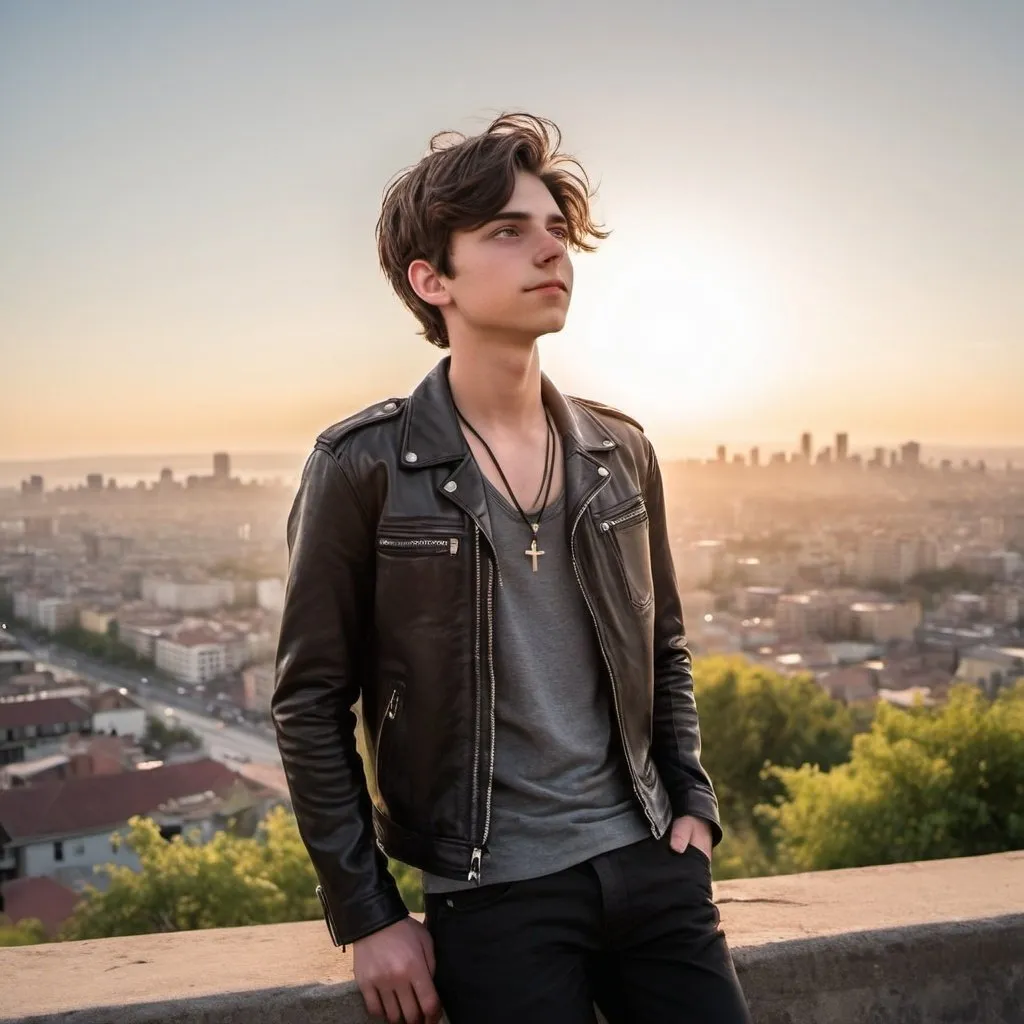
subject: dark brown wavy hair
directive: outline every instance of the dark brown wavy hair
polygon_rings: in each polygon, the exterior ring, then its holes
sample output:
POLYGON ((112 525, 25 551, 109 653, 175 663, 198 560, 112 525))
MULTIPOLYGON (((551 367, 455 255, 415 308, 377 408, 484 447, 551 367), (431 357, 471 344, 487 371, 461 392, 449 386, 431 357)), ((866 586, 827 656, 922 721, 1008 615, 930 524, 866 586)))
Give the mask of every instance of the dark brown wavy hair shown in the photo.
POLYGON ((431 137, 428 153, 417 164, 401 172, 386 188, 375 232, 380 264, 396 293, 420 322, 425 339, 443 349, 450 345, 441 309, 421 300, 409 284, 407 270, 413 261, 421 258, 446 277, 455 276, 450 257, 451 234, 457 230, 474 230, 501 211, 512 196, 517 172, 533 173, 544 182, 567 222, 568 248, 577 251, 594 251, 595 242, 609 235, 593 222, 590 206, 594 191, 580 163, 560 150, 561 132, 552 121, 526 113, 507 113, 498 117, 480 135, 470 136, 448 131, 431 137))

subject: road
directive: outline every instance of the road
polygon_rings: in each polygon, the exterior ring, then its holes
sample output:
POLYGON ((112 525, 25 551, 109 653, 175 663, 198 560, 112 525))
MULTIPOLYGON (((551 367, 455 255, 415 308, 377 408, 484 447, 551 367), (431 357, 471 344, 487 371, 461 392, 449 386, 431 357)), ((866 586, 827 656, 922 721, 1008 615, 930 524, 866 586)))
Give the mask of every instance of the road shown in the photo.
POLYGON ((281 760, 277 746, 273 740, 219 721, 208 716, 168 705, 159 700, 149 701, 136 696, 153 715, 164 716, 167 721, 175 721, 201 736, 211 757, 230 765, 233 759, 231 755, 246 757, 255 762, 280 766, 281 760))
POLYGON ((50 644, 41 645, 22 634, 19 638, 20 645, 35 658, 43 669, 52 671, 58 680, 73 675, 103 685, 123 687, 151 714, 169 722, 173 719, 195 732, 202 738, 210 756, 227 764, 236 764, 239 757, 279 767, 281 763, 278 749, 271 728, 263 725, 226 723, 206 713, 204 698, 190 693, 179 694, 176 687, 140 674, 140 670, 111 665, 78 652, 50 644))

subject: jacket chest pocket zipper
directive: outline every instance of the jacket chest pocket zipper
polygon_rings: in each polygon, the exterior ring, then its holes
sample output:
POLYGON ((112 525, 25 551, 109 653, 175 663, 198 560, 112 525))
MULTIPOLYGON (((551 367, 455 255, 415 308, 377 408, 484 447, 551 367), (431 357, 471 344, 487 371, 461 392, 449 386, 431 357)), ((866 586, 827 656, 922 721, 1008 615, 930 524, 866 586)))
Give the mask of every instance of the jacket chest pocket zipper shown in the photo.
POLYGON ((380 536, 377 542, 380 549, 393 552, 448 555, 453 556, 457 555, 460 549, 460 537, 410 537, 380 536))
POLYGON ((647 511, 645 503, 642 500, 638 505, 612 518, 602 521, 599 528, 606 533, 615 528, 631 524, 635 521, 640 521, 647 517, 647 511))
POLYGON ((649 519, 645 502, 641 499, 638 503, 600 522, 600 530, 608 536, 613 555, 630 601, 636 609, 646 609, 653 599, 653 583, 650 566, 650 558, 646 532, 643 526, 649 519))

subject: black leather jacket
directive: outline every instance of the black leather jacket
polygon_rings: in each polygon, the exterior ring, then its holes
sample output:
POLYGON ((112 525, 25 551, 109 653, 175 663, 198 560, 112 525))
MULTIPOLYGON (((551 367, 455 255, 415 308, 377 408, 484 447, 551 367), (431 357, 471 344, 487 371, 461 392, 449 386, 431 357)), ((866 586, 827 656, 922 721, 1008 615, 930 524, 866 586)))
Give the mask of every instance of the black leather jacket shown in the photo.
MULTIPOLYGON (((351 942, 401 919, 407 912, 387 867, 385 854, 443 876, 477 881, 490 827, 496 679, 493 660, 496 571, 483 479, 461 432, 451 399, 444 358, 408 399, 380 403, 323 432, 308 460, 288 523, 290 561, 272 712, 297 822, 321 884, 317 890, 334 943, 351 942), (374 759, 379 801, 372 807, 355 741, 353 707, 360 696, 369 755, 374 759)), ((689 813, 710 821, 716 844, 721 838, 716 797, 700 761, 700 736, 687 646, 666 528, 662 482, 654 451, 639 425, 614 409, 561 395, 545 376, 542 394, 563 440, 566 500, 573 565, 592 618, 611 689, 621 743, 636 797, 655 835, 662 835, 674 817, 689 813)))

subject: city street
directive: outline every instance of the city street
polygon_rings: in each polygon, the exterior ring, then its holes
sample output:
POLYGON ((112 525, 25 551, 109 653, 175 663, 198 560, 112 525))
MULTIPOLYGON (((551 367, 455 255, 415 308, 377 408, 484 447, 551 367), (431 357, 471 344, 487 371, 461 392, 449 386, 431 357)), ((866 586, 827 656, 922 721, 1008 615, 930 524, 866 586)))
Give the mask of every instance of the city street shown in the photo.
POLYGON ((198 734, 202 739, 211 757, 230 765, 237 765, 239 758, 280 767, 281 762, 275 740, 269 727, 229 724, 206 713, 204 700, 195 694, 178 694, 176 686, 153 681, 139 670, 106 664, 81 653, 51 644, 40 645, 27 636, 19 635, 21 646, 36 658, 41 669, 52 671, 58 680, 74 676, 110 686, 123 687, 153 716, 162 718, 168 725, 176 722, 198 734))
POLYGON ((136 699, 154 716, 163 718, 168 723, 176 722, 201 736, 211 757, 230 765, 237 760, 237 756, 247 757, 254 762, 279 766, 281 762, 277 746, 273 739, 234 727, 211 717, 169 705, 161 699, 147 700, 136 695, 136 699))

